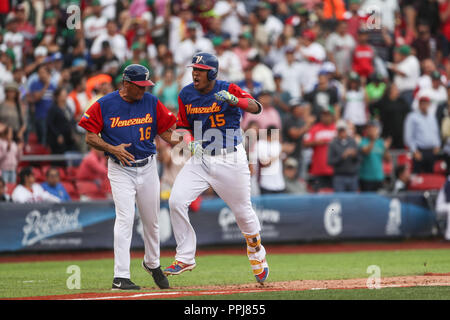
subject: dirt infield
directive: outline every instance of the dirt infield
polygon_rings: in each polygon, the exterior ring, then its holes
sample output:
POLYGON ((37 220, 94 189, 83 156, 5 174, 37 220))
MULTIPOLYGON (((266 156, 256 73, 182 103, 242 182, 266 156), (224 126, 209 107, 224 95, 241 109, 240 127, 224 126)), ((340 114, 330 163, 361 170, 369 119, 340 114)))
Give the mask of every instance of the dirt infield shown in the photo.
MULTIPOLYGON (((367 251, 388 250, 436 249, 450 249, 450 242, 432 241, 401 241, 397 242, 338 243, 326 243, 306 244, 284 245, 265 245, 267 252, 273 254, 318 253, 349 252, 367 251)), ((113 250, 107 251, 84 251, 80 252, 76 251, 60 253, 46 253, 40 254, 18 253, 6 254, 0 255, 0 263, 22 262, 45 261, 87 260, 96 259, 113 259, 113 250)), ((243 247, 234 247, 206 248, 197 250, 197 256, 216 254, 246 254, 246 248, 243 242, 243 247)), ((161 250, 161 257, 170 257, 174 255, 174 250, 161 250)), ((131 258, 140 258, 144 255, 144 251, 132 251, 131 258)))
MULTIPOLYGON (((367 288, 366 278, 361 279, 331 280, 299 280, 287 282, 275 282, 262 285, 256 283, 248 284, 224 286, 212 286, 192 287, 174 288, 164 291, 152 291, 152 288, 145 288, 140 292, 120 292, 112 291, 101 293, 89 293, 64 295, 17 298, 21 300, 124 300, 176 298, 190 296, 198 297, 208 295, 226 295, 244 293, 273 292, 280 291, 296 291, 319 290, 346 289, 362 289, 367 288)), ((404 287, 427 286, 450 286, 450 276, 435 275, 409 276, 382 278, 378 288, 393 288, 404 287)))

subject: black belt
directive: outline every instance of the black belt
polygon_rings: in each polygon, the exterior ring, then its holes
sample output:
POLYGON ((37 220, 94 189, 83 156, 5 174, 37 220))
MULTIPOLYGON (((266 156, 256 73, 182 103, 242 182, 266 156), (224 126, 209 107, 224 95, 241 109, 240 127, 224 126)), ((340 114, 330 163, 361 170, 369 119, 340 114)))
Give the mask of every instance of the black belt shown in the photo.
MULTIPOLYGON (((136 162, 130 162, 130 165, 124 165, 122 166, 131 167, 141 167, 147 165, 149 161, 150 160, 148 159, 153 157, 153 153, 152 155, 142 161, 136 162)), ((122 165, 122 163, 118 160, 114 158, 111 158, 114 162, 120 165, 122 165)))
POLYGON ((227 155, 225 154, 236 152, 237 150, 236 146, 234 146, 232 147, 220 149, 213 148, 211 149, 206 149, 205 148, 204 153, 211 156, 220 155, 227 155), (216 152, 217 150, 217 154, 216 152))

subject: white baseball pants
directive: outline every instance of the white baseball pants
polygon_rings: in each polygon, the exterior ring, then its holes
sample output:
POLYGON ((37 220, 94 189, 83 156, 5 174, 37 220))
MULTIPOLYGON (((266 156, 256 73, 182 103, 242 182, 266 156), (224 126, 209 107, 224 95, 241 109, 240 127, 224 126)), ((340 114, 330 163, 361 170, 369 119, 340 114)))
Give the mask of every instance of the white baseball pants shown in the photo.
MULTIPOLYGON (((235 215, 236 221, 243 235, 253 235, 258 234, 261 228, 258 218, 252 207, 250 196, 250 173, 246 153, 241 143, 236 152, 214 156, 203 155, 202 159, 191 157, 186 163, 177 176, 173 186, 169 200, 171 222, 177 246, 175 259, 184 263, 191 264, 195 263, 196 241, 196 234, 189 220, 188 212, 189 206, 201 193, 211 186, 215 191, 225 202, 235 215)), ((261 262, 266 255, 263 246, 257 255, 261 262)))
POLYGON ((158 221, 160 209, 160 184, 155 157, 149 158, 148 164, 141 167, 125 167, 120 165, 109 159, 108 164, 108 177, 110 181, 115 208, 116 216, 114 228, 114 277, 126 278, 130 279, 130 248, 132 236, 135 213, 135 205, 137 204, 143 226, 143 230, 145 251, 144 260, 148 267, 152 268, 156 268, 160 266, 160 249, 159 226, 158 221))

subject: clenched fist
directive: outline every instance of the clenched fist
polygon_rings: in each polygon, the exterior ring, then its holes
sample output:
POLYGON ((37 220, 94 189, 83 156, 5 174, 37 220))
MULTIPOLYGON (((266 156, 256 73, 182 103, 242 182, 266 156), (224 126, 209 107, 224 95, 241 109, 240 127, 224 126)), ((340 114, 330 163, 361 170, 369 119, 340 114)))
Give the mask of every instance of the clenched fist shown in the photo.
POLYGON ((220 92, 214 94, 216 99, 219 101, 223 101, 226 102, 231 105, 236 105, 239 101, 237 97, 225 90, 221 90, 220 92))

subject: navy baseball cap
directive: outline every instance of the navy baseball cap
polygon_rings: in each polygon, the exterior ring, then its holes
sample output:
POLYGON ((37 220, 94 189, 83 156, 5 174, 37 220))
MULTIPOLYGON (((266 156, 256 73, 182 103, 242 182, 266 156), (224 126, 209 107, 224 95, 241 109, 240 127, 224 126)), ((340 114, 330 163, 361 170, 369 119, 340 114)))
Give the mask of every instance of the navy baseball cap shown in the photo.
POLYGON ((153 86, 154 84, 150 79, 150 74, 149 70, 145 67, 141 65, 137 64, 131 64, 124 69, 123 74, 123 80, 126 81, 136 84, 136 85, 144 87, 149 86, 153 86))
POLYGON ((218 69, 218 59, 212 54, 204 52, 201 52, 193 56, 192 63, 186 67, 192 67, 207 70, 218 69))
POLYGON ((208 80, 214 80, 217 76, 219 67, 219 63, 217 58, 215 55, 208 53, 204 52, 200 52, 195 55, 194 55, 192 59, 192 63, 186 67, 191 67, 206 70, 208 70, 208 80))

